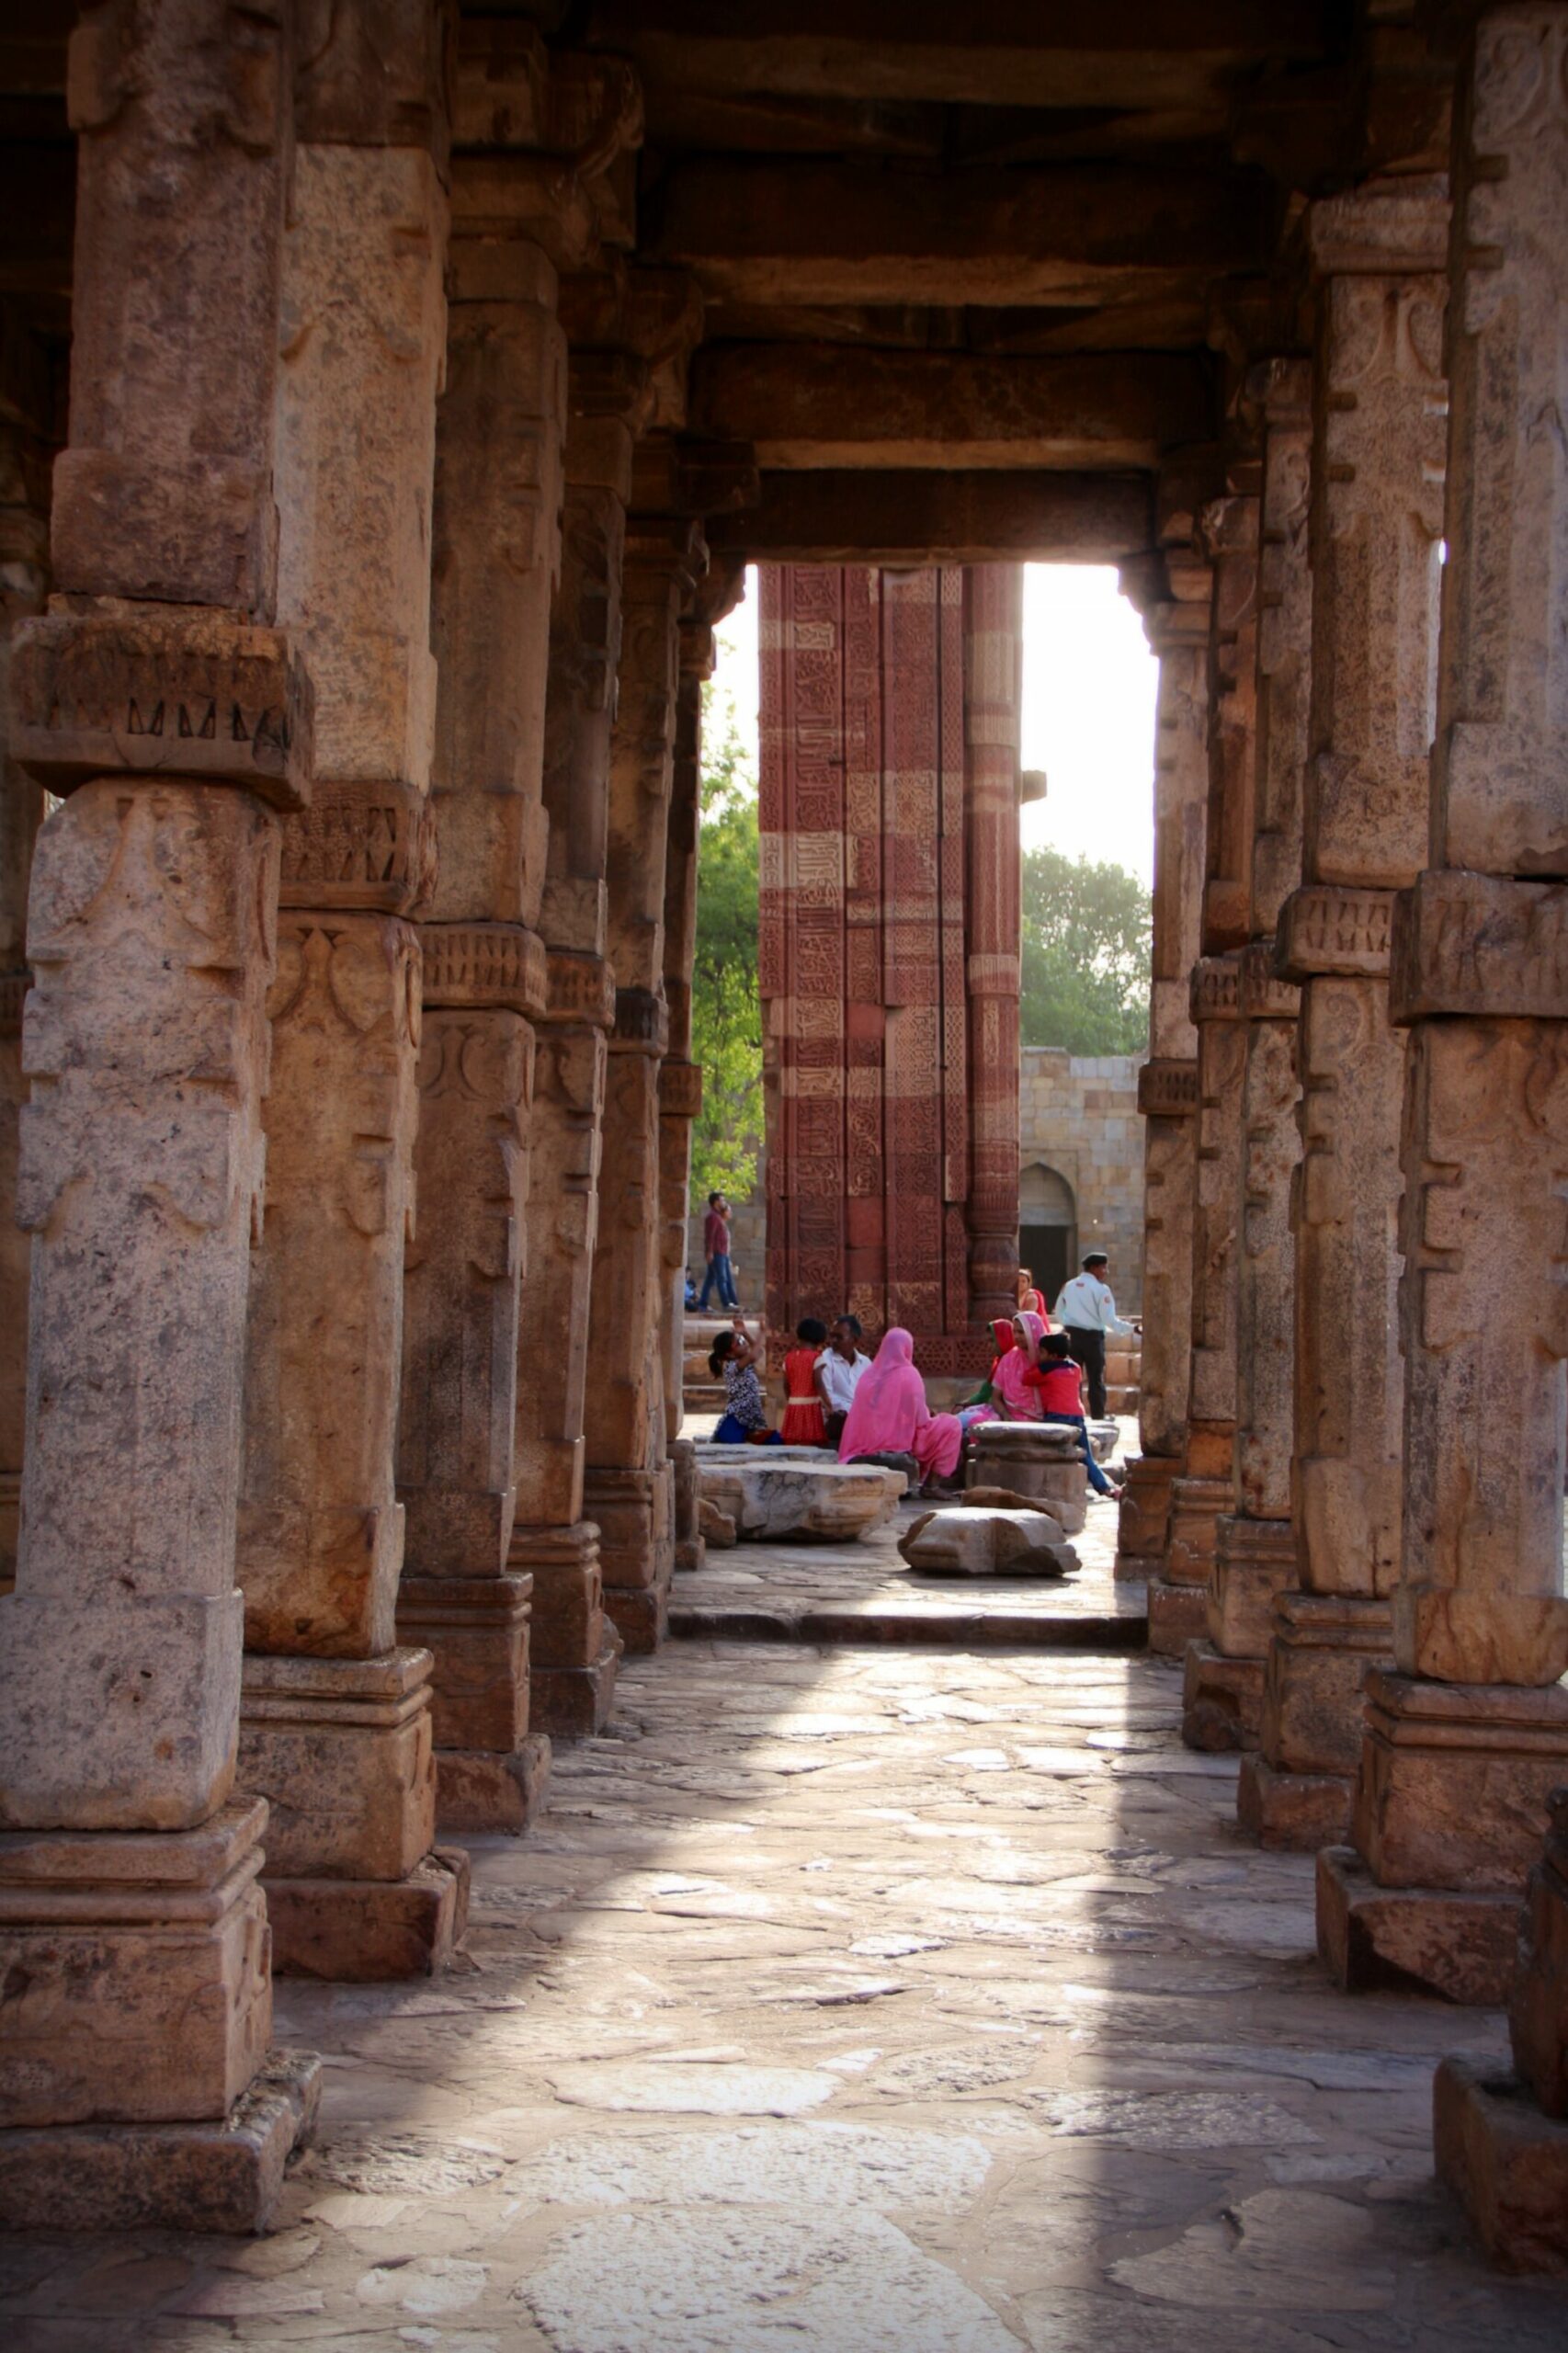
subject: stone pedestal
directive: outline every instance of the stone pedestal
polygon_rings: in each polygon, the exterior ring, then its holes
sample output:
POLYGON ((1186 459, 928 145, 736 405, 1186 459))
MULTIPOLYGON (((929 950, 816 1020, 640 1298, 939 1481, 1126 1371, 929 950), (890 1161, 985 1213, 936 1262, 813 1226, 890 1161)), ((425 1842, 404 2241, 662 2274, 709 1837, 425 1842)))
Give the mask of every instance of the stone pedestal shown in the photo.
MULTIPOLYGON (((1190 1641, 1201 1639, 1207 1629, 1207 1596, 1216 1551, 1218 1520, 1229 1511, 1233 1497, 1232 1481, 1224 1474, 1199 1475, 1186 1470, 1172 1482, 1165 1552, 1161 1574, 1149 1580, 1149 1645, 1157 1654, 1183 1659, 1190 1641)), ((1189 1435, 1189 1460, 1214 1460, 1227 1464, 1231 1448, 1231 1430, 1194 1425, 1189 1435)))
POLYGON ((597 1731, 610 1712, 622 1640, 604 1611, 597 1526, 580 1521, 573 1525, 516 1529, 513 1551, 530 1561, 533 1584, 530 1670, 532 1720, 538 1729, 557 1740, 581 1737, 597 1731))
POLYGON ((1264 1675, 1258 1756, 1244 1757, 1238 1789, 1238 1819, 1263 1845, 1309 1851, 1345 1841, 1349 1835, 1354 1781, 1361 1748, 1364 1686, 1369 1668, 1390 1665, 1392 1614, 1386 1600, 1284 1589, 1277 1597, 1264 1675))
POLYGON ((1559 1684, 1535 1688, 1445 1683, 1373 1669, 1367 1677, 1364 1735, 1352 1817, 1353 1847, 1326 1849, 1319 1862, 1319 1947, 1338 1982, 1355 1988, 1400 1982, 1461 2002, 1488 2005, 1506 1999, 1513 1973, 1519 1899, 1546 1822, 1550 1794, 1568 1777, 1568 1691, 1559 1684))
POLYGON ((1290 1522, 1250 1518, 1225 1514, 1216 1520, 1214 1568, 1205 1597, 1205 1635, 1187 1649, 1185 1666, 1183 1737, 1187 1745, 1202 1750, 1249 1749, 1257 1745, 1261 1723, 1265 1669, 1275 1597, 1293 1585, 1297 1571, 1295 1536, 1290 1522))
POLYGON ((590 1470, 586 1497, 599 1529, 603 1607, 628 1653, 645 1655, 660 1647, 665 1636, 674 1560, 674 1497, 672 1467, 667 1459, 649 1470, 590 1470))
POLYGON ((370 1981, 433 1971, 444 1965, 460 1928, 466 1894, 466 1860, 432 1858, 436 1807, 428 1650, 397 1649, 369 1659, 246 1654, 242 1706, 238 1778, 242 1786, 268 1793, 266 1884, 276 1971, 347 1981, 370 1981))
POLYGON ((531 1576, 511 1574, 466 1577, 447 1574, 403 1577, 398 1597, 398 1629, 407 1641, 426 1645, 435 1662, 432 1714, 437 1819, 443 1830, 522 1832, 545 1798, 550 1766, 549 1727, 533 1726, 530 1699, 531 1576))
POLYGON ((977 1424, 973 1433, 973 1449, 967 1476, 970 1486, 999 1488, 1037 1502, 1058 1521, 1066 1535, 1081 1531, 1087 1517, 1087 1478, 1073 1431, 1062 1427, 1018 1422, 977 1424))
POLYGON ((1118 1579, 1139 1579, 1155 1576, 1163 1563, 1167 1540, 1172 1489, 1181 1468, 1180 1459, 1148 1454, 1129 1457, 1119 1510, 1118 1548, 1114 1573, 1118 1579))

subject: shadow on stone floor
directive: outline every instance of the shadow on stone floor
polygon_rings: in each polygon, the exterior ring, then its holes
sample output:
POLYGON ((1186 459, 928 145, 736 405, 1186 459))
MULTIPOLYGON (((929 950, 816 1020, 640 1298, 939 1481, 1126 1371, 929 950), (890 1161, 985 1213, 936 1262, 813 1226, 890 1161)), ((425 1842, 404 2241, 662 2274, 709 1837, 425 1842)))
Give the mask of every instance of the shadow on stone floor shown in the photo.
POLYGON ((1313 1957, 1310 1859, 1253 1853, 1233 1830, 1234 1764, 1180 1747, 1176 1678, 1154 1661, 1038 1653, 967 1654, 685 1643, 629 1666, 608 1733, 561 1756, 550 1813, 528 1840, 474 1842, 474 1915, 461 1969, 417 1987, 278 1987, 279 2033, 326 2056, 323 2137, 288 2186, 278 2234, 260 2243, 179 2238, 14 2242, 0 2250, 8 2343, 28 2349, 413 2345, 464 2353, 1142 2353, 1206 2342, 1213 2353, 1477 2352, 1562 2344, 1562 2289, 1490 2276, 1430 2180, 1431 2066, 1458 2043, 1500 2048, 1501 2021, 1385 1996, 1352 2002, 1330 1993, 1313 1957))

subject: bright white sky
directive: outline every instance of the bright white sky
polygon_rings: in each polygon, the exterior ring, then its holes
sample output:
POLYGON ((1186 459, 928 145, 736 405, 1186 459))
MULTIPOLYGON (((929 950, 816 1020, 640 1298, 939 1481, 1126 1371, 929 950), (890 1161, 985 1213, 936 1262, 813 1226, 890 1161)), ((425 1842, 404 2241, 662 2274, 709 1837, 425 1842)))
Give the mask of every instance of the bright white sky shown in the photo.
MULTIPOLYGON (((1153 882, 1153 755, 1157 668, 1132 606, 1119 594, 1115 571, 1108 567, 1028 565, 1025 568, 1022 764, 1048 773, 1048 798, 1022 812, 1024 847, 1051 845, 1070 856, 1117 862, 1153 882)), ((717 686, 733 699, 739 731, 756 758, 757 706, 756 574, 748 572, 746 598, 718 631, 717 686)))

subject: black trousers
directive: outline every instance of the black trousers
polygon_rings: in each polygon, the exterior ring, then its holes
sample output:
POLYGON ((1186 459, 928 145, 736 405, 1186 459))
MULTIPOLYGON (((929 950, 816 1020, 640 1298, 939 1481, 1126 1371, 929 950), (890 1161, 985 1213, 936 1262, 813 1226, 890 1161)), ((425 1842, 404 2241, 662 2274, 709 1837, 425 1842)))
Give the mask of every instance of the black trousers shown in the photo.
POLYGON ((1107 1392, 1105 1374, 1106 1336, 1103 1330, 1065 1325, 1064 1334, 1072 1358, 1083 1368, 1087 1379, 1090 1415, 1096 1419, 1105 1417, 1107 1408, 1107 1392))

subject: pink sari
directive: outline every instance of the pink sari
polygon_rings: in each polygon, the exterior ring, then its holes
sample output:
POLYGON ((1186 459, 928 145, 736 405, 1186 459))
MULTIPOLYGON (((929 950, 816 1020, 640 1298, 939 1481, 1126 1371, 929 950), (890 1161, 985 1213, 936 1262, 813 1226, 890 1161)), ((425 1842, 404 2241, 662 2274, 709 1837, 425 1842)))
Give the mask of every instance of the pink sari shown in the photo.
POLYGON ((1040 1392, 1026 1384, 1026 1375, 1038 1365, 1039 1353, 1047 1327, 1044 1317, 1031 1310, 1021 1310, 1018 1316, 1029 1336, 1027 1347, 1016 1343, 998 1358, 992 1375, 992 1394, 1005 1413, 995 1404, 965 1410, 961 1419, 966 1428, 983 1421, 1002 1419, 1040 1420, 1042 1413, 1040 1392))
POLYGON ((913 1453, 924 1475, 951 1476, 959 1461, 962 1437, 957 1415, 930 1415, 923 1383, 913 1361, 913 1337, 907 1330, 894 1326, 885 1334, 872 1365, 859 1381, 839 1444, 839 1459, 846 1462, 869 1455, 891 1452, 913 1453))

